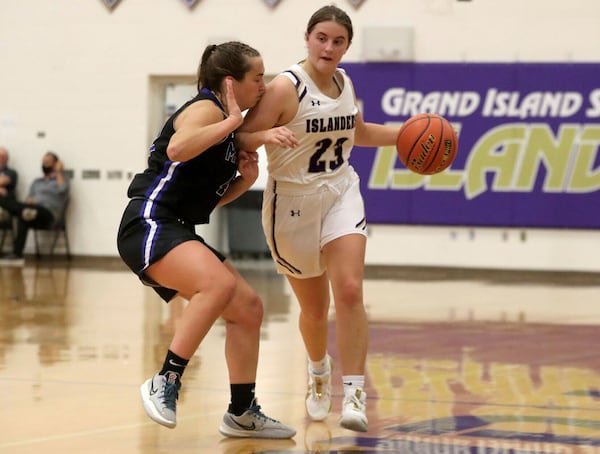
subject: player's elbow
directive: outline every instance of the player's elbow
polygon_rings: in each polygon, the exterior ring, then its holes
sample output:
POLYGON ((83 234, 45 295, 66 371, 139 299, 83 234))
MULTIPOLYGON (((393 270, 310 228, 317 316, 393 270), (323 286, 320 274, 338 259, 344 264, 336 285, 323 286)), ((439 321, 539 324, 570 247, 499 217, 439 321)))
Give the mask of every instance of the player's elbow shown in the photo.
POLYGON ((183 159, 184 153, 184 148, 181 144, 170 142, 168 146, 167 147, 166 153, 169 159, 170 160, 174 162, 179 162, 185 160, 183 159))

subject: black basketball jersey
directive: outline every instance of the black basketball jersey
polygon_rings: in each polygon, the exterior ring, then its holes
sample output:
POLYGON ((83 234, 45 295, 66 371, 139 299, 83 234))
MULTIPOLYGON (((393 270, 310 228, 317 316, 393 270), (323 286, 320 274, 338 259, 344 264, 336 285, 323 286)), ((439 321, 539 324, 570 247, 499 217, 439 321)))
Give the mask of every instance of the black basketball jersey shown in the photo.
POLYGON ((201 224, 208 223, 210 215, 237 173, 238 154, 234 144, 234 134, 232 133, 196 157, 186 162, 174 162, 169 159, 166 151, 170 139, 175 132, 174 121, 183 110, 193 103, 202 100, 210 100, 223 110, 222 105, 210 90, 202 89, 195 97, 183 105, 168 119, 159 135, 151 146, 146 170, 142 173, 136 174, 128 189, 128 196, 145 198, 169 209, 174 215, 191 224, 201 224))

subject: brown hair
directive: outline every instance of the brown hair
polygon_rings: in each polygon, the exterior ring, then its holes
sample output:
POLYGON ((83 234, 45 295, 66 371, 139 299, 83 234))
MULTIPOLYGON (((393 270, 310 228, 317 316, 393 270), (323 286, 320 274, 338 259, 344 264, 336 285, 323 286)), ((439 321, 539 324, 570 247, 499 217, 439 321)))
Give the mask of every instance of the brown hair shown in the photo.
POLYGON ((251 66, 248 59, 254 57, 259 57, 260 53, 255 49, 248 45, 237 41, 231 41, 216 45, 208 45, 204 50, 198 70, 198 75, 197 86, 199 91, 201 87, 205 87, 213 91, 218 91, 223 80, 229 76, 239 81, 243 80, 246 73, 250 70, 251 66))
POLYGON ((351 20, 345 11, 332 4, 323 7, 316 11, 311 17, 308 22, 307 29, 307 33, 310 34, 316 25, 319 23, 327 21, 334 21, 345 27, 348 33, 348 39, 350 44, 353 38, 353 28, 351 20))
POLYGON ((52 157, 54 162, 58 162, 59 161, 59 157, 58 156, 55 152, 51 151, 47 151, 45 154, 45 156, 49 156, 52 157))

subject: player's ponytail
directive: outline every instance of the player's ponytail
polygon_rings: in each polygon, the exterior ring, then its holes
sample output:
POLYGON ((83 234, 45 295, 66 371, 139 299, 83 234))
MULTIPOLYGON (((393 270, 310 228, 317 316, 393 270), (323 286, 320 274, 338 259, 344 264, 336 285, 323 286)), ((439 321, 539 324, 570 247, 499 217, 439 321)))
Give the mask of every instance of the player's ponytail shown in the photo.
POLYGON ((207 46, 204 51, 202 57, 198 70, 198 77, 197 86, 198 90, 205 87, 215 92, 220 91, 220 87, 223 80, 227 77, 232 77, 236 80, 241 81, 251 66, 248 59, 252 57, 257 57, 261 55, 257 50, 246 44, 238 41, 230 41, 218 45, 212 44, 207 46))

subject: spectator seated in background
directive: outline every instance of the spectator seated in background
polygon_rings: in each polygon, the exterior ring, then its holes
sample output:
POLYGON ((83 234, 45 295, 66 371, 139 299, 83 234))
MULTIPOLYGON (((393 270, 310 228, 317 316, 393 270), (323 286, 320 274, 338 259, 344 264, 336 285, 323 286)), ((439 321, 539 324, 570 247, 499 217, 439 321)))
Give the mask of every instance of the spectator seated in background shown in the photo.
POLYGON ((17 230, 13 249, 14 253, 4 258, 5 259, 22 261, 28 232, 30 228, 46 228, 50 227, 63 216, 64 209, 68 199, 70 187, 69 182, 63 175, 63 165, 56 154, 48 152, 43 156, 42 163, 43 176, 35 179, 30 187, 28 195, 23 203, 16 201, 5 203, 5 207, 12 215, 17 217, 17 230))
POLYGON ((11 212, 7 207, 16 201, 16 188, 18 180, 18 175, 16 171, 8 166, 9 155, 7 149, 4 147, 0 146, 0 209, 11 212))

